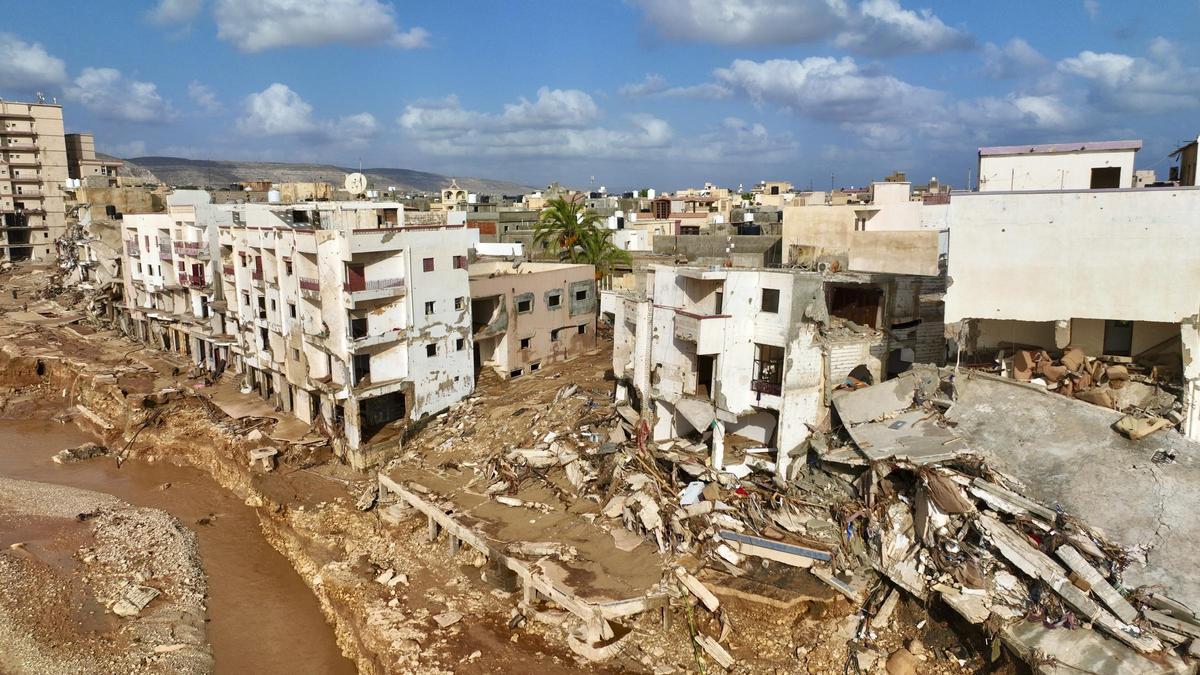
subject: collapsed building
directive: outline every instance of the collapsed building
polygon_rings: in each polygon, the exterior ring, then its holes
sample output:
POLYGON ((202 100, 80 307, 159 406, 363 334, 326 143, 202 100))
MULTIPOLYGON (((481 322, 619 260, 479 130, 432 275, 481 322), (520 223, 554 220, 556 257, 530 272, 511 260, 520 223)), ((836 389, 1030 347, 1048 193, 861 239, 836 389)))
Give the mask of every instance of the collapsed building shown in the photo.
POLYGON ((1110 371, 1124 380, 1131 376, 1179 392, 1185 409, 1176 421, 1189 439, 1200 440, 1200 410, 1196 405, 1200 376, 1198 319, 1195 289, 1200 282, 1196 224, 1200 208, 1200 187, 1180 186, 1133 188, 1133 158, 1140 141, 990 148, 980 150, 981 192, 953 194, 946 219, 953 233, 948 275, 952 281, 945 298, 946 321, 961 363, 1006 372, 1080 397, 1108 380, 1110 371), (1102 371, 1071 356, 1062 364, 1057 359, 1074 350, 1105 363, 1102 371), (1048 255, 1053 250, 1067 256, 1048 255))

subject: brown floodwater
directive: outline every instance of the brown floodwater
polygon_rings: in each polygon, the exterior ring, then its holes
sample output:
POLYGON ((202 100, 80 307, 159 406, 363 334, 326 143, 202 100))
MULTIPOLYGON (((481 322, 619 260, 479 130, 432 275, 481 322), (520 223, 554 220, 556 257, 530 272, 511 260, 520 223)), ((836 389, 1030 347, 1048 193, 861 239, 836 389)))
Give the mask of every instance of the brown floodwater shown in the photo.
POLYGON ((13 478, 51 483, 107 493, 132 504, 162 509, 172 514, 196 533, 203 565, 208 578, 208 635, 218 673, 355 673, 354 664, 339 653, 332 628, 326 623, 313 594, 285 558, 263 538, 256 512, 199 470, 158 462, 127 461, 118 469, 113 458, 100 458, 69 465, 54 464, 50 457, 58 451, 93 439, 73 425, 41 420, 23 421, 0 420, 0 474, 13 478), (197 524, 207 518, 210 525, 197 524))

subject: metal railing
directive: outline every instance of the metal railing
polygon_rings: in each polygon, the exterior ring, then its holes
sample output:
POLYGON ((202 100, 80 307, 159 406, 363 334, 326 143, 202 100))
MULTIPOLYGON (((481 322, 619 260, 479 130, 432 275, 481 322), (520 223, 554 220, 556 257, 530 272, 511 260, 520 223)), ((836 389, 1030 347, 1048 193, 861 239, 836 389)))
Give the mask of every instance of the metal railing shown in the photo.
POLYGON ((298 279, 300 290, 320 291, 320 287, 319 280, 315 278, 299 277, 298 279))
POLYGON ((350 292, 391 289, 404 287, 404 277, 398 277, 396 278, 389 278, 350 282, 349 281, 344 284, 344 289, 350 292))

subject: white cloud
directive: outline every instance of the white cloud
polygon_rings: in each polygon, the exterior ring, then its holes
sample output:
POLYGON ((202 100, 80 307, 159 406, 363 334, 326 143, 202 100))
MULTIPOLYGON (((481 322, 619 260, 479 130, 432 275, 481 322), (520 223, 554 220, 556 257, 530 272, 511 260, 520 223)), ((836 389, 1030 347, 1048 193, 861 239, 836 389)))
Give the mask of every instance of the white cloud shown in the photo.
POLYGON ((871 72, 862 68, 851 58, 810 57, 801 61, 778 59, 761 62, 737 59, 727 68, 717 69, 714 74, 719 83, 745 93, 758 103, 772 103, 801 115, 824 121, 851 122, 882 121, 897 119, 911 119, 936 107, 942 97, 939 92, 905 82, 889 75, 871 72))
POLYGON ((600 111, 591 95, 579 90, 562 90, 543 87, 538 90, 536 100, 530 101, 522 97, 515 103, 505 104, 499 115, 464 110, 455 95, 436 101, 419 101, 407 106, 398 121, 402 127, 440 133, 475 132, 499 133, 529 130, 574 129, 584 128, 598 119, 600 111))
POLYGON ((379 126, 373 115, 364 112, 345 116, 335 120, 314 120, 312 106, 287 86, 281 83, 273 83, 262 91, 247 96, 245 100, 245 113, 235 123, 241 133, 248 136, 297 136, 313 142, 342 144, 352 146, 362 144, 379 132, 379 126))
POLYGON ((217 0, 214 15, 218 29, 218 38, 230 42, 240 51, 252 53, 279 48, 333 44, 368 45, 386 44, 403 49, 428 47, 429 33, 423 28, 400 29, 392 5, 375 0, 257 0, 251 3, 244 0, 217 0))
POLYGON ((642 11, 647 22, 661 35, 674 40, 744 46, 768 44, 793 44, 814 43, 832 39, 835 44, 862 54, 876 55, 935 52, 973 47, 973 38, 963 30, 949 27, 929 10, 914 11, 904 9, 897 0, 864 0, 853 6, 848 0, 632 0, 642 11))
POLYGON ((159 0, 155 7, 145 13, 146 19, 153 24, 161 26, 168 26, 188 24, 199 14, 203 5, 203 0, 159 0))
POLYGON ((1027 42, 1020 38, 1013 38, 1002 47, 989 42, 983 46, 983 55, 984 65, 982 71, 985 76, 995 79, 1009 79, 1029 75, 1031 71, 1039 69, 1048 63, 1047 59, 1027 42))
POLYGON ((864 0, 860 5, 858 15, 849 22, 847 28, 833 40, 837 46, 862 54, 879 56, 899 54, 928 53, 970 48, 974 46, 974 39, 965 31, 949 27, 928 9, 917 11, 903 9, 897 0, 864 0))
POLYGON ((0 32, 0 72, 0 87, 11 89, 30 89, 61 84, 67 80, 66 67, 63 61, 51 55, 38 43, 28 43, 11 34, 0 32))
POLYGON ((214 113, 219 112, 222 108, 221 104, 212 88, 198 81, 193 80, 188 85, 188 96, 202 112, 209 113, 214 113))
POLYGON ((175 110, 160 95, 155 84, 128 78, 116 68, 84 68, 76 79, 64 88, 64 93, 68 99, 76 101, 101 117, 125 122, 148 123, 171 121, 175 116, 175 110))
POLYGON ((714 83, 705 83, 687 86, 670 86, 665 78, 657 74, 648 74, 641 82, 625 84, 617 90, 623 96, 634 98, 640 97, 683 98, 705 100, 722 100, 728 98, 732 93, 728 87, 714 83))
POLYGON ((1096 0, 1083 0, 1083 6, 1086 12, 1092 20, 1097 19, 1100 11, 1100 3, 1096 0))
POLYGON ((1158 110, 1200 107, 1200 68, 1184 65, 1177 57, 1178 50, 1171 42, 1163 38, 1156 38, 1150 45, 1148 58, 1108 52, 1102 53, 1086 51, 1058 62, 1057 69, 1061 74, 1081 79, 1086 84, 1088 101, 1104 112, 1147 112, 1158 110))

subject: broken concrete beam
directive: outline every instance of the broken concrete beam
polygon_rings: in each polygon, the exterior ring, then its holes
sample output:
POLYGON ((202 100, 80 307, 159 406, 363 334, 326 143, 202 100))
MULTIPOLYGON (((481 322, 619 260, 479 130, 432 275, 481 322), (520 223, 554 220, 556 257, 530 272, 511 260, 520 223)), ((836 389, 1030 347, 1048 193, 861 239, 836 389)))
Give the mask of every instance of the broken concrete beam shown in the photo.
POLYGON ((76 404, 76 409, 86 418, 93 423, 105 430, 110 430, 114 429, 114 426, 105 420, 96 413, 85 406, 81 404, 76 404))
POLYGON ((935 584, 932 589, 940 594, 943 601, 962 617, 972 624, 982 624, 992 615, 986 595, 974 593, 965 593, 961 590, 944 584, 935 584))
POLYGON ((735 663, 733 657, 712 637, 701 634, 696 634, 695 639, 696 643, 703 648, 706 653, 715 661, 724 668, 728 669, 732 668, 735 663))
POLYGON ((883 602, 870 622, 871 627, 877 629, 881 629, 887 626, 894 611, 898 604, 899 598, 899 591, 894 588, 889 590, 883 602))
POLYGON ((1091 590, 1126 624, 1132 623, 1138 616, 1137 612, 1103 577, 1100 573, 1087 562, 1079 552, 1069 545, 1063 545, 1056 550, 1056 554, 1073 571, 1089 585, 1091 590))
MULTIPOLYGON (((972 483, 972 487, 997 497, 1030 513, 1037 515, 1050 523, 1054 523, 1057 515, 1055 511, 996 484, 980 478, 975 478, 972 483)), ((987 497, 981 496, 983 500, 988 501, 987 497)))
POLYGON ((831 571, 820 566, 815 566, 810 568, 810 573, 846 597, 857 606, 863 602, 862 596, 845 582, 835 576, 831 571))
POLYGON ((697 579, 681 567, 676 567, 674 573, 687 590, 697 597, 708 610, 714 612, 718 609, 720 604, 718 598, 710 591, 697 579))
MULTIPOLYGON (((737 543, 740 552, 792 564, 788 559, 797 557, 813 561, 829 562, 833 556, 828 552, 815 549, 733 532, 727 530, 723 530, 718 533, 724 541, 737 543), (783 554, 789 558, 780 559, 768 554, 783 554)), ((809 562, 798 566, 808 566, 813 563, 809 562)))
POLYGON ((1143 613, 1146 618, 1154 624, 1164 627, 1170 630, 1190 636, 1194 638, 1200 638, 1200 626, 1183 620, 1178 619, 1156 610, 1146 609, 1143 613))

